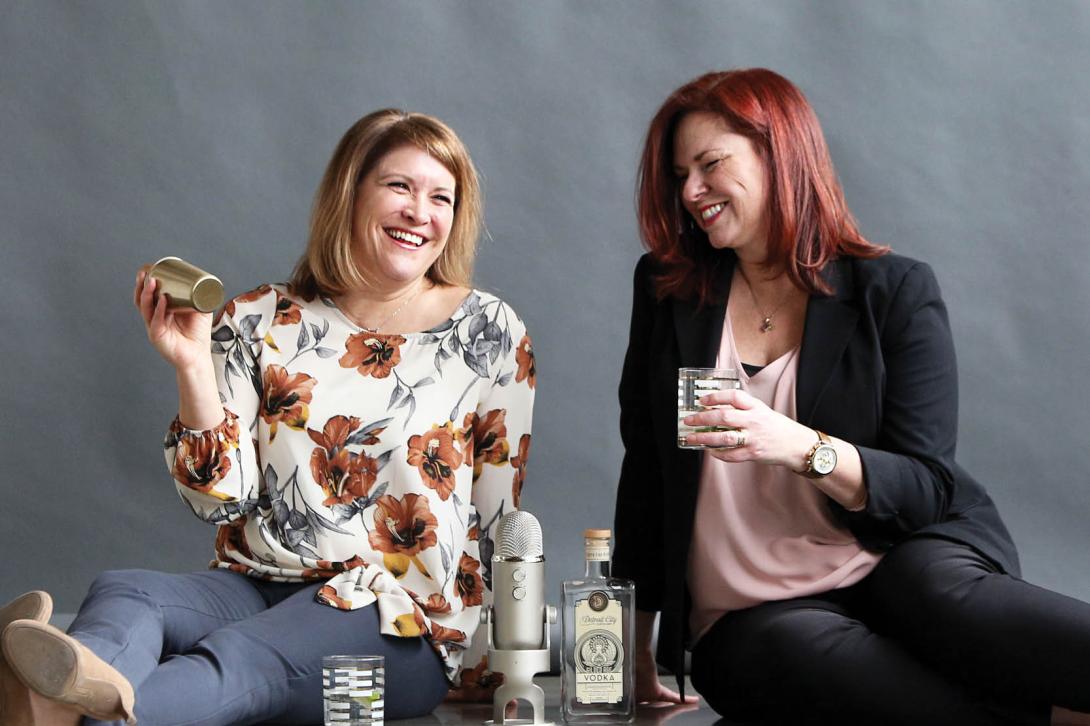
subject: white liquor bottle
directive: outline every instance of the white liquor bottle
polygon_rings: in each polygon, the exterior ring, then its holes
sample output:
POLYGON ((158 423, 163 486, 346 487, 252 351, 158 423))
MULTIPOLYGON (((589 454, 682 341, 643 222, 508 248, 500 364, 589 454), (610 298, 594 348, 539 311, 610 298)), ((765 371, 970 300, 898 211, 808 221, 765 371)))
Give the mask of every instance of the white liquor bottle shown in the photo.
POLYGON ((635 716, 634 647, 635 586, 631 580, 610 577, 610 549, 611 529, 586 529, 585 534, 586 570, 583 578, 564 581, 562 585, 562 716, 566 723, 630 723, 635 716))

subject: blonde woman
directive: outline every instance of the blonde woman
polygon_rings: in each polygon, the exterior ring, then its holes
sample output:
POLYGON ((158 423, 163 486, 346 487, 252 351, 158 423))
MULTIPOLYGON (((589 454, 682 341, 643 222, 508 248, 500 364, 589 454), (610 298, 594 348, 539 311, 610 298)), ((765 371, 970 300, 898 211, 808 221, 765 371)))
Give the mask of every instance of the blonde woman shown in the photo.
MULTIPOLYGON (((314 723, 322 721, 320 659, 331 653, 372 653, 386 656, 386 716, 403 719, 432 711, 452 684, 475 688, 487 682, 477 628, 481 606, 489 600, 491 535, 499 515, 517 508, 528 454, 536 372, 532 346, 519 316, 503 301, 470 285, 482 207, 476 173, 463 144, 449 127, 430 116, 385 109, 361 118, 340 141, 318 190, 307 249, 287 284, 264 285, 229 302, 219 316, 170 309, 144 268, 137 276, 134 298, 152 344, 176 370, 180 409, 165 439, 166 460, 179 494, 197 517, 218 527, 211 570, 182 575, 143 571, 106 572, 97 579, 67 635, 30 616, 4 624, 6 723, 51 724, 137 719, 156 724, 314 723)), ((45 593, 33 593, 30 604, 46 602, 45 593)), ((42 613, 28 606, 1 611, 42 613)))

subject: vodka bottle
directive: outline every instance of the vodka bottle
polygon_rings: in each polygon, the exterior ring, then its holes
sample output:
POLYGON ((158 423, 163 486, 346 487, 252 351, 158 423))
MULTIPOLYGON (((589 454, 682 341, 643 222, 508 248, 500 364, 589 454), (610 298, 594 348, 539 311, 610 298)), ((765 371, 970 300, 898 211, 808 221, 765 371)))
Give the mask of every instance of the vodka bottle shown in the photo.
POLYGON ((586 569, 583 578, 562 582, 562 716, 566 723, 630 723, 635 716, 634 647, 635 586, 631 580, 610 577, 610 549, 611 529, 586 529, 585 534, 586 569))

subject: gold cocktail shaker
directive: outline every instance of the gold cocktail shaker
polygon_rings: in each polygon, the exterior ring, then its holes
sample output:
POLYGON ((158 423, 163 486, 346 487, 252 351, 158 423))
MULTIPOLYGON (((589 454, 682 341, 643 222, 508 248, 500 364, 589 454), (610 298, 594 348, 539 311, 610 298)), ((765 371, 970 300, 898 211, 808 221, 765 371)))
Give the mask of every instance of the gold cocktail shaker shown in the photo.
POLYGON ((169 256, 157 261, 147 273, 159 282, 159 293, 168 295, 168 307, 174 308, 189 307, 205 313, 215 311, 223 302, 224 292, 222 282, 215 276, 177 257, 169 256))

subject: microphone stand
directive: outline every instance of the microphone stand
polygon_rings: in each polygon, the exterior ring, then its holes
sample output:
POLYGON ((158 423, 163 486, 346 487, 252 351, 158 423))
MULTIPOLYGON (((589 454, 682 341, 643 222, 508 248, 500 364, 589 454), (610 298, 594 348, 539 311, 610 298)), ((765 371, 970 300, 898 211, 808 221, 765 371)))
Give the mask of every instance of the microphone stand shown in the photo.
POLYGON ((551 645, 549 624, 556 622, 556 608, 546 604, 543 620, 543 648, 530 650, 524 649, 495 649, 493 637, 494 620, 492 605, 482 609, 481 620, 487 626, 488 638, 489 668, 494 672, 501 672, 504 676, 504 683, 494 692, 493 707, 493 719, 483 723, 501 725, 518 725, 553 726, 553 722, 544 720, 544 693, 541 687, 533 683, 534 674, 548 671, 550 666, 549 658, 551 645), (506 705, 510 700, 526 700, 532 707, 533 719, 505 719, 506 705))

